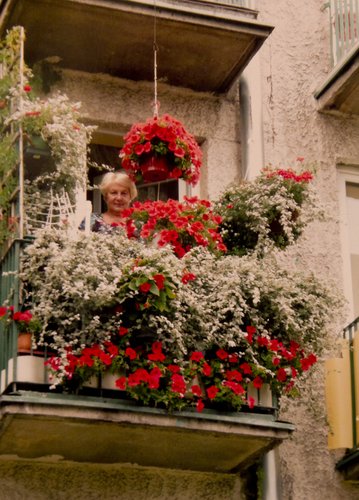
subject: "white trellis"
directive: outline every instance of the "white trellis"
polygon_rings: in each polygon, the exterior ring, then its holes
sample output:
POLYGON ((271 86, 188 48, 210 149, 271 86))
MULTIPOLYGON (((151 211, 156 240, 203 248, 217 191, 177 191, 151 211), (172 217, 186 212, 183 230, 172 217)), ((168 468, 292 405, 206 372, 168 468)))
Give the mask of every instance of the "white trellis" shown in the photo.
POLYGON ((47 197, 42 193, 38 197, 34 197, 31 201, 27 203, 27 209, 24 215, 24 223, 27 235, 34 235, 37 230, 48 227, 55 228, 68 228, 69 231, 76 231, 83 220, 85 220, 84 230, 89 233, 90 217, 92 209, 91 202, 77 199, 75 203, 72 203, 67 192, 63 189, 58 193, 54 193, 51 188, 47 197))
POLYGON ((38 229, 46 227, 59 227, 73 222, 75 210, 75 205, 71 203, 67 192, 63 190, 59 193, 54 194, 52 188, 50 191, 50 195, 44 199, 44 197, 34 198, 28 205, 26 213, 24 215, 24 221, 27 234, 32 235, 38 229))

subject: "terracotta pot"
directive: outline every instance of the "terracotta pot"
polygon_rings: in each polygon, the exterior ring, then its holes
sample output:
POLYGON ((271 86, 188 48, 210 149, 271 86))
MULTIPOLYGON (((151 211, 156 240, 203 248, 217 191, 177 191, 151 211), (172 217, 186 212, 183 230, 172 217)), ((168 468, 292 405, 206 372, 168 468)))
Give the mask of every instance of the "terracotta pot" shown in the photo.
POLYGON ((152 156, 152 155, 147 158, 141 164, 141 170, 143 178, 145 182, 157 182, 162 181, 168 178, 169 171, 170 171, 167 159, 165 156, 152 156))
POLYGON ((31 352, 32 342, 32 336, 30 332, 22 332, 18 334, 18 352, 20 353, 24 353, 31 352))

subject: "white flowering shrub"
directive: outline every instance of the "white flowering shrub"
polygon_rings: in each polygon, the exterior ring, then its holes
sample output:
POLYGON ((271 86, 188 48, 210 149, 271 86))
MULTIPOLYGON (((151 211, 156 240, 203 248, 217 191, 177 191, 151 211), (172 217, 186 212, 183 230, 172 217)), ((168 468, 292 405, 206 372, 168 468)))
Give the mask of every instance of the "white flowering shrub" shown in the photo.
POLYGON ((324 213, 312 185, 313 175, 309 170, 303 170, 299 174, 290 169, 276 169, 269 167, 262 171, 260 175, 251 182, 242 182, 226 189, 216 203, 215 210, 222 218, 220 233, 229 253, 237 255, 245 255, 254 251, 260 256, 275 248, 283 250, 294 243, 302 233, 303 229, 309 222, 323 217, 324 213))
POLYGON ((170 309, 169 303, 179 280, 181 266, 177 258, 167 250, 159 250, 146 247, 136 240, 129 240, 121 230, 112 236, 100 233, 92 233, 88 235, 79 231, 75 237, 64 229, 47 228, 38 232, 35 240, 25 251, 23 267, 23 280, 28 291, 34 315, 40 320, 43 327, 37 343, 49 345, 53 349, 64 349, 70 346, 77 348, 97 342, 103 342, 111 337, 114 326, 120 326, 126 317, 130 322, 134 331, 143 329, 139 312, 142 311, 160 314, 170 309), (158 275, 166 277, 163 284, 163 294, 159 293, 157 285, 152 299, 150 290, 146 289, 145 285, 154 275, 156 280, 158 275))
POLYGON ((203 248, 192 249, 180 260, 169 246, 161 249, 128 238, 122 228, 112 235, 80 232, 70 238, 65 230, 46 229, 39 232, 33 244, 27 248, 23 269, 23 276, 34 316, 42 325, 41 333, 37 335, 37 344, 49 346, 56 354, 48 362, 58 381, 74 389, 94 374, 102 374, 108 370, 118 375, 117 384, 122 393, 145 404, 159 404, 171 409, 179 409, 189 404, 195 404, 199 412, 209 403, 224 402, 232 411, 253 403, 247 394, 250 383, 258 388, 267 383, 278 396, 282 394, 295 395, 297 382, 317 360, 325 341, 324 329, 339 302, 335 294, 311 275, 295 274, 281 269, 273 256, 216 256, 203 248))

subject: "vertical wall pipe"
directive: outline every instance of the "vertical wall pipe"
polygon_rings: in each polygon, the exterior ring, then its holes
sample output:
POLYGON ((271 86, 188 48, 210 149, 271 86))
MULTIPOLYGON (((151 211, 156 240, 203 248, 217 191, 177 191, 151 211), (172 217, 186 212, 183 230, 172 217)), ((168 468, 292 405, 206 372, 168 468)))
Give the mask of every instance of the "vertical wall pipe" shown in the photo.
MULTIPOLYGON (((250 62, 242 74, 239 82, 240 104, 240 133, 242 157, 242 168, 241 166, 242 177, 246 180, 250 180, 256 177, 264 166, 264 150, 263 127, 262 100, 261 71, 259 55, 256 55, 250 62)), ((279 461, 278 450, 272 450, 266 454, 263 460, 264 481, 263 482, 263 500, 280 500, 279 461)))
POLYGON ((258 175, 260 171, 264 166, 263 124, 262 104, 261 72, 259 55, 256 55, 250 62, 242 74, 239 82, 240 102, 240 134, 242 157, 242 177, 247 180, 252 179, 258 175))

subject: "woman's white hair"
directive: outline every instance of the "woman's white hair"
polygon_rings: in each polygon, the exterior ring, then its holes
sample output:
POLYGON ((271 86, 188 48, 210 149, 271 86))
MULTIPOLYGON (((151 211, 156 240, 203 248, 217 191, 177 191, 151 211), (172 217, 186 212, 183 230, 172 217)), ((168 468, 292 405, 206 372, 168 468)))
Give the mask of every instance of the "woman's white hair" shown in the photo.
POLYGON ((138 192, 135 184, 126 173, 122 172, 107 172, 103 177, 99 186, 100 190, 105 199, 108 189, 114 184, 119 184, 129 190, 131 201, 137 197, 138 192))

